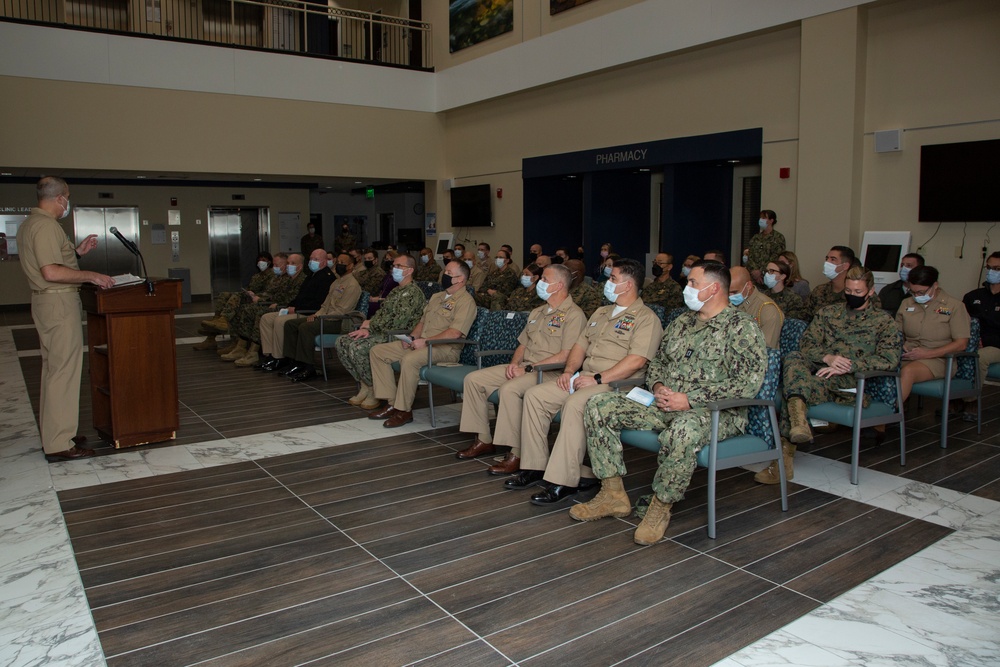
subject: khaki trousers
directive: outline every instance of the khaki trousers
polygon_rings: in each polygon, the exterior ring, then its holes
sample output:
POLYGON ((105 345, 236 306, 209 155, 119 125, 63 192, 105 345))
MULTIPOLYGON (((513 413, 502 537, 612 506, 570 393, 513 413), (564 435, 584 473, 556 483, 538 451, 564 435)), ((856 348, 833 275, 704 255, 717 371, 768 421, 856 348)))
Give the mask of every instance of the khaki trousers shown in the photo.
MULTIPOLYGON (((374 346, 370 352, 370 361, 375 398, 386 399, 397 411, 411 411, 419 379, 420 368, 427 365, 428 353, 426 349, 413 350, 403 348, 400 341, 396 340, 374 346), (395 379, 391 364, 397 360, 400 364, 400 374, 398 384, 395 379)), ((434 345, 432 361, 436 363, 457 361, 461 350, 460 345, 434 345)))
POLYGON ((260 317, 260 328, 261 350, 264 354, 269 354, 277 358, 281 358, 283 354, 284 334, 284 324, 289 321, 303 316, 292 314, 282 316, 277 312, 267 312, 260 317))
MULTIPOLYGON (((481 442, 488 443, 494 442, 489 429, 488 406, 488 397, 495 391, 499 391, 500 404, 497 408, 496 443, 502 445, 511 447, 511 453, 515 456, 519 456, 520 451, 523 398, 526 391, 537 384, 537 373, 527 373, 511 380, 506 379, 507 364, 475 371, 466 376, 463 389, 463 401, 460 432, 475 433, 481 442)), ((554 371, 543 375, 544 380, 554 379, 559 376, 554 371)))
POLYGON ((588 449, 583 418, 587 400, 594 395, 609 391, 608 385, 600 384, 577 391, 571 395, 551 381, 531 388, 525 393, 521 432, 521 468, 528 470, 545 470, 544 479, 555 484, 573 487, 578 486, 581 477, 594 478, 591 468, 581 465, 588 449), (561 410, 560 429, 550 454, 548 450, 548 433, 552 418, 561 410))
POLYGON ((83 341, 81 321, 81 302, 78 292, 62 292, 49 294, 33 294, 31 301, 32 317, 39 335, 42 363, 39 415, 40 432, 43 450, 48 454, 64 451, 74 446, 71 440, 77 433, 79 422, 79 407, 83 354, 83 341))
MULTIPOLYGON (((983 347, 979 349, 979 367, 981 379, 984 383, 987 379, 987 373, 991 364, 1000 363, 1000 348, 994 347, 983 347)), ((964 399, 965 402, 975 402, 975 397, 969 397, 964 399)))

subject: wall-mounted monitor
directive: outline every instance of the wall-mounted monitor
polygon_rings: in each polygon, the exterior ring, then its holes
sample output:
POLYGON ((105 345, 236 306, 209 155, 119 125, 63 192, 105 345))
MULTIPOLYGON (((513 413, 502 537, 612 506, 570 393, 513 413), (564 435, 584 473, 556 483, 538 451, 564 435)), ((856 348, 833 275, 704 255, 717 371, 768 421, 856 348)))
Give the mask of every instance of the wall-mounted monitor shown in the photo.
POLYGON ((471 186, 453 187, 450 191, 452 224, 452 228, 475 227, 493 227, 491 188, 489 184, 471 186))
POLYGON ((921 146, 919 206, 919 222, 1000 222, 1000 198, 997 194, 1000 177, 1000 139, 981 141, 921 146))

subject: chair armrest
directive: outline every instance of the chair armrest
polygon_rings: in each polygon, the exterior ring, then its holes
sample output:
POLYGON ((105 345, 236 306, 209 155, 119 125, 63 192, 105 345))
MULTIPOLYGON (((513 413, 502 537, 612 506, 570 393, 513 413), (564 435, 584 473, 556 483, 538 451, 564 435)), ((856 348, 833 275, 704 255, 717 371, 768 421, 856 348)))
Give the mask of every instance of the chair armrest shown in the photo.
POLYGON ((462 338, 456 338, 452 339, 425 339, 427 346, 431 347, 435 345, 447 344, 470 345, 479 345, 479 341, 462 338))
POLYGON ((617 391, 623 388, 630 387, 643 386, 645 383, 645 378, 627 378, 627 379, 612 381, 608 385, 612 390, 617 391))
POLYGON ((950 358, 956 358, 969 357, 978 358, 979 354, 978 350, 974 351, 964 351, 946 354, 943 358, 947 359, 950 358))
POLYGON ((317 309, 296 309, 294 315, 301 315, 306 316, 314 314, 319 310, 317 309))
POLYGON ((713 411, 751 406, 757 406, 774 407, 776 403, 772 400, 760 399, 752 398, 754 399, 726 399, 707 403, 706 407, 713 411))
POLYGON ((880 377, 899 377, 899 371, 881 371, 873 370, 871 371, 862 371, 854 373, 854 377, 859 380, 880 377))
POLYGON ((533 366, 533 372, 541 373, 553 370, 557 370, 565 368, 565 363, 551 363, 549 364, 538 364, 533 366))
POLYGON ((409 335, 412 329, 395 329, 384 332, 383 331, 384 335, 392 336, 403 335, 409 335))
POLYGON ((480 350, 475 352, 475 356, 479 358, 484 357, 491 356, 508 355, 512 355, 516 350, 480 350))

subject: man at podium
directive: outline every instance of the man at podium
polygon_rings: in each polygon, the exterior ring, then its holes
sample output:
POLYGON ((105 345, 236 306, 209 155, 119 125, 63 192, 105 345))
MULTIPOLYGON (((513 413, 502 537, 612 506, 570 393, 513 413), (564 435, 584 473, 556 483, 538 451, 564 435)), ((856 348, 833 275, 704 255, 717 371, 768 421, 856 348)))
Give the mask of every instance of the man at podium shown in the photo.
POLYGON ((90 235, 75 248, 58 221, 67 217, 70 211, 69 188, 63 178, 43 177, 36 183, 38 204, 20 226, 17 237, 21 265, 32 291, 31 312, 39 337, 42 361, 39 425, 43 449, 49 460, 71 460, 93 456, 93 450, 77 447, 75 441, 79 420, 79 403, 83 354, 83 343, 81 319, 80 283, 91 283, 102 288, 114 287, 114 280, 109 276, 79 269, 77 258, 93 250, 97 245, 96 235, 90 235))

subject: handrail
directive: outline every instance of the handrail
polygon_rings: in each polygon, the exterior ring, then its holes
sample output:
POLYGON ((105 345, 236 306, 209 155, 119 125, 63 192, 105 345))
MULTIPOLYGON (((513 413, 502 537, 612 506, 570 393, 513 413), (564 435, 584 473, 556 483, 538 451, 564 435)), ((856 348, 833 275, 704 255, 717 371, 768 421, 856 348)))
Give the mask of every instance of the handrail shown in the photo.
POLYGON ((205 0, 195 3, 184 0, 154 0, 147 2, 132 0, 0 0, 0 19, 11 19, 39 24, 60 25, 182 41, 244 47, 276 52, 294 52, 335 59, 428 70, 432 69, 432 28, 430 23, 358 10, 336 8, 306 0, 205 0))

